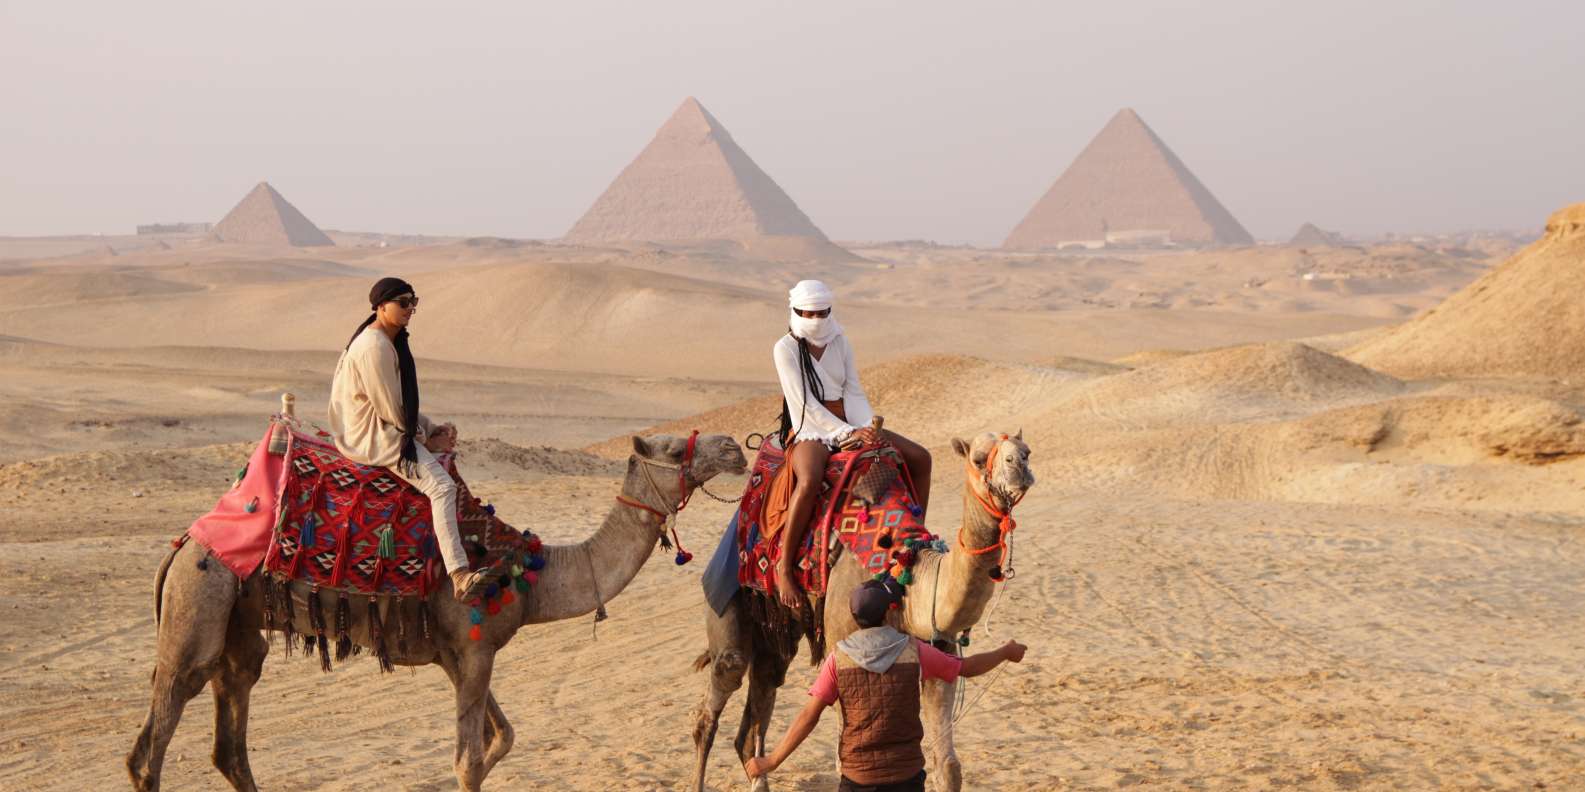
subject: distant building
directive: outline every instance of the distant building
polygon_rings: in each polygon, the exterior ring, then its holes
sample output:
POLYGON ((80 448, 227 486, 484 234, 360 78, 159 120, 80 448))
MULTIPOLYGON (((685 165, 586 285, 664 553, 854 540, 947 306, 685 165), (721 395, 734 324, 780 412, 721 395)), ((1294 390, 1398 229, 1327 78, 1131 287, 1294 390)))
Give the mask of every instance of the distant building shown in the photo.
POLYGON ((137 225, 135 232, 139 235, 174 234, 195 233, 207 233, 212 230, 213 224, 205 222, 201 223, 178 223, 137 225))

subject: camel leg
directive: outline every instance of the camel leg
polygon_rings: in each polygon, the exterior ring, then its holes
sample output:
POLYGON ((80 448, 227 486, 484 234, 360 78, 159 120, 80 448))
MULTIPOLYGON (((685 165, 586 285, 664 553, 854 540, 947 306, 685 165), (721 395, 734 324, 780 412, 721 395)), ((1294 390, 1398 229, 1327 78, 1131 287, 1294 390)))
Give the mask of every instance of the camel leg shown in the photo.
POLYGON ((478 792, 490 768, 486 764, 485 732, 489 707, 490 691, 489 687, 494 657, 490 649, 471 649, 461 654, 442 652, 442 665, 455 686, 457 721, 456 744, 454 759, 454 768, 461 792, 478 792))
POLYGON ((249 629, 242 624, 240 613, 233 611, 225 651, 218 671, 211 683, 216 705, 213 759, 215 765, 238 792, 257 792, 248 760, 246 738, 251 689, 258 680, 270 645, 257 629, 249 629))
POLYGON ((948 683, 932 679, 921 682, 921 716, 925 729, 925 743, 929 752, 925 759, 931 768, 929 778, 935 792, 959 792, 962 785, 962 774, 961 765, 955 751, 952 720, 958 682, 948 683))
POLYGON ((703 792, 709 754, 717 733, 721 714, 730 697, 741 685, 752 650, 750 642, 740 626, 738 602, 733 601, 724 614, 718 617, 710 607, 706 606, 707 635, 709 644, 706 656, 700 660, 709 664, 710 674, 703 699, 695 712, 696 719, 693 734, 696 751, 696 768, 692 789, 696 792, 703 792))
MULTIPOLYGON (((792 658, 762 654, 753 658, 750 668, 750 682, 743 717, 735 744, 741 762, 746 763, 750 757, 766 755, 766 737, 773 711, 778 690, 785 680, 785 674, 792 658)), ((761 777, 751 786, 752 792, 769 792, 769 785, 766 777, 761 777)))
POLYGON ((484 758, 484 773, 488 774, 500 760, 509 753, 513 745, 515 734, 503 711, 494 697, 492 691, 486 694, 486 713, 484 742, 487 746, 484 758))
POLYGON ((236 578, 198 544, 191 541, 175 551, 157 597, 161 602, 161 620, 157 628, 156 668, 153 675, 151 704, 145 722, 125 763, 135 790, 146 792, 158 791, 164 755, 188 701, 199 693, 215 673, 226 644, 227 628, 236 595, 236 578))

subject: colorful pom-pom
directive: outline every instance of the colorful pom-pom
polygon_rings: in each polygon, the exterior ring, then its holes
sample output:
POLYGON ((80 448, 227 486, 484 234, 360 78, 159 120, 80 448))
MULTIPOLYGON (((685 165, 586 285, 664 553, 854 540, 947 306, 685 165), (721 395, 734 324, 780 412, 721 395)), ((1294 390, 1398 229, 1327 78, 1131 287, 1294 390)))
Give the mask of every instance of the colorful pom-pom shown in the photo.
POLYGON ((482 623, 484 616, 476 607, 470 610, 469 618, 472 625, 477 625, 482 623))
POLYGON ((488 514, 493 516, 496 513, 495 508, 492 504, 486 504, 484 507, 484 511, 488 514))
POLYGON ((523 580, 525 581, 531 586, 537 584, 537 574, 532 571, 524 573, 523 580))
POLYGON ((875 574, 872 579, 877 582, 884 581, 887 576, 887 572, 881 572, 875 574))
POLYGON ((487 613, 492 616, 499 614, 501 608, 501 604, 500 600, 492 600, 487 603, 486 608, 487 613))
POLYGON ((513 603, 515 599, 511 591, 508 589, 502 591, 501 601, 500 599, 502 605, 509 605, 513 603))
POLYGON ((531 558, 528 564, 528 569, 534 571, 540 571, 545 565, 544 557, 535 555, 531 558))
POLYGON ((681 566, 686 564, 691 561, 693 557, 693 553, 683 550, 679 550, 675 557, 675 561, 676 565, 681 566))
POLYGON ((479 625, 474 625, 469 632, 469 638, 474 641, 478 641, 482 639, 482 631, 479 625))
POLYGON ((898 581, 905 586, 911 585, 913 582, 913 574, 911 569, 906 569, 906 567, 898 577, 898 581))
POLYGON ((541 540, 536 536, 529 539, 526 545, 527 550, 532 554, 536 555, 541 551, 543 544, 541 540))
POLYGON ((917 518, 922 516, 923 508, 910 502, 907 507, 913 517, 917 518))
POLYGON ((520 578, 514 582, 514 587, 518 593, 527 593, 529 589, 529 585, 527 580, 520 578))
POLYGON ((500 592, 500 586, 496 583, 492 582, 492 583, 487 584, 484 590, 484 596, 487 600, 495 598, 500 592))

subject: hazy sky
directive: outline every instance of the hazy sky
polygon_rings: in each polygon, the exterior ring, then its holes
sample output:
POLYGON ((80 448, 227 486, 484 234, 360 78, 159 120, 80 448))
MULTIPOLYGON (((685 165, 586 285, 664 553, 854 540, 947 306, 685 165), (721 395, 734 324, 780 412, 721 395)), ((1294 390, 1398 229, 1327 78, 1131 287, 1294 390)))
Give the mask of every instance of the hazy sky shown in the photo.
POLYGON ((297 2, 0 0, 0 234, 128 233, 137 222, 218 220, 257 180, 268 180, 322 228, 554 238, 573 223, 686 96, 695 95, 829 236, 840 239, 922 239, 997 244, 1099 129, 1120 107, 1132 106, 1257 238, 1285 238, 1304 220, 1352 233, 1482 227, 1538 228, 1552 209, 1585 199, 1585 2, 1091 2, 639 1, 297 2))

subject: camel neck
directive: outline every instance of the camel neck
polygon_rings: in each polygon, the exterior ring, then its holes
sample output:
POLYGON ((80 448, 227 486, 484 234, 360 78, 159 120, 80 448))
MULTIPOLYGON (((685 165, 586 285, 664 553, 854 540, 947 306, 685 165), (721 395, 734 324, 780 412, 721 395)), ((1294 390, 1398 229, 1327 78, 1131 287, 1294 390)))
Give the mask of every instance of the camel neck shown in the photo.
MULTIPOLYGON (((613 500, 599 529, 583 541, 567 545, 546 545, 543 554, 545 565, 536 584, 525 599, 523 623, 541 623, 572 618, 592 613, 602 604, 608 603, 627 587, 650 557, 659 537, 658 517, 648 512, 613 500)), ((644 503, 654 499, 635 464, 631 466, 621 492, 626 496, 644 503)))
POLYGON ((959 545, 955 537, 949 540, 950 552, 937 557, 934 580, 925 581, 926 588, 917 589, 925 596, 933 614, 933 629, 944 635, 954 635, 972 626, 981 618, 997 584, 990 577, 990 570, 1000 562, 1000 551, 975 554, 967 551, 993 546, 1000 537, 998 519, 989 515, 967 488, 970 484, 965 482, 960 536, 967 549, 959 545))

